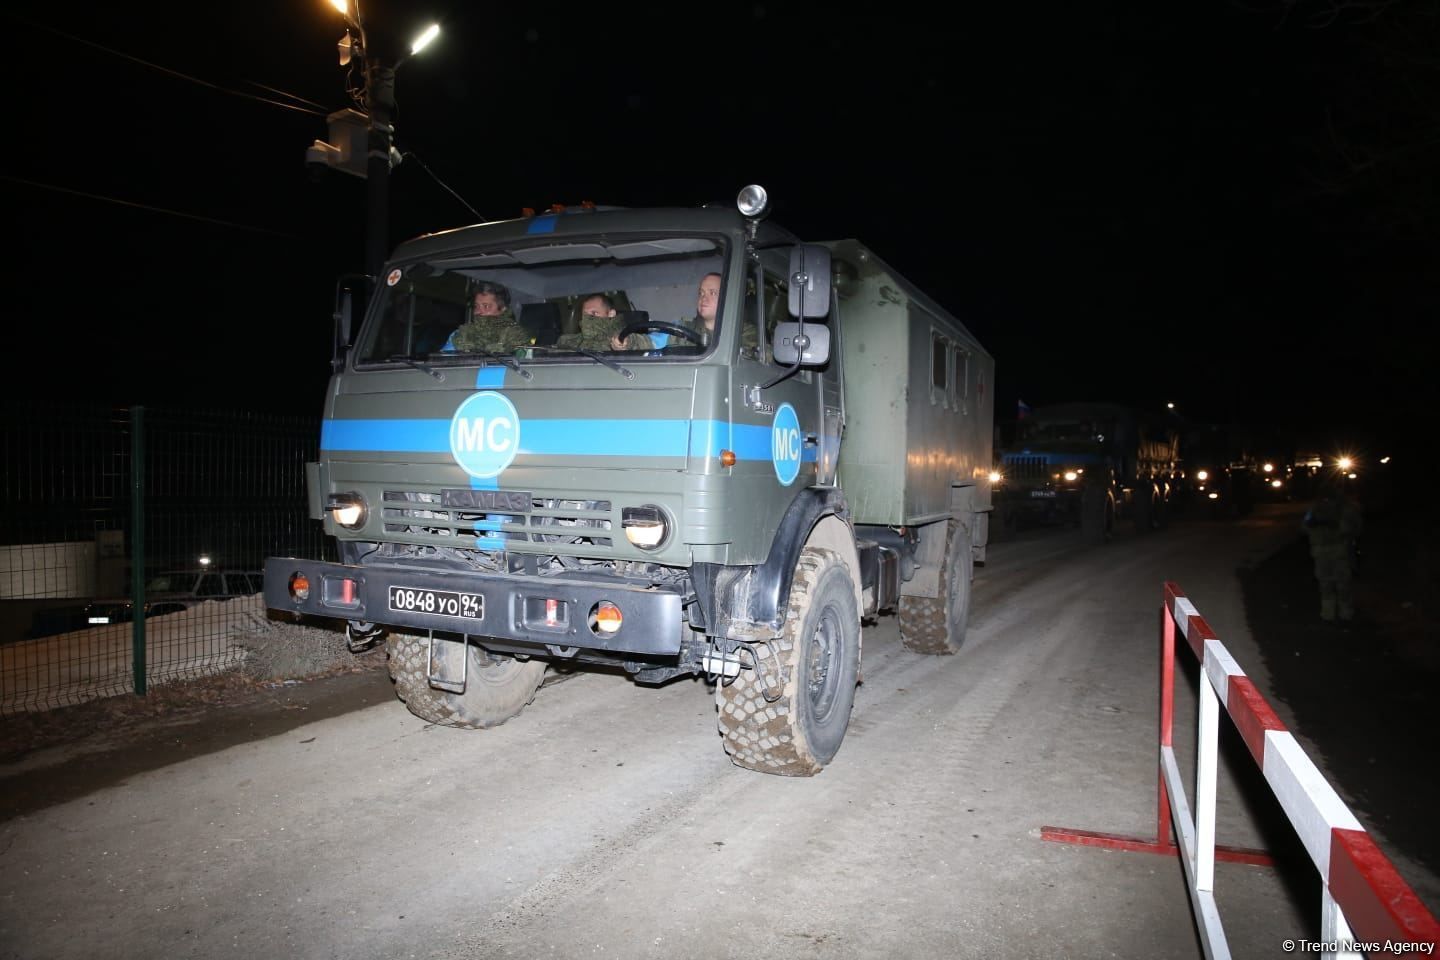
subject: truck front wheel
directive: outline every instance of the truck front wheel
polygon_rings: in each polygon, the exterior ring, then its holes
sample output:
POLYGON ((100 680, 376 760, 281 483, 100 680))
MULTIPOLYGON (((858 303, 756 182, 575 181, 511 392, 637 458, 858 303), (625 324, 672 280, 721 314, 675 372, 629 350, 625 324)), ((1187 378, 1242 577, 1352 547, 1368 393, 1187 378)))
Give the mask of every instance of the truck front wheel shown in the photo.
POLYGON ((899 607, 899 631, 902 644, 911 651, 926 654, 954 654, 962 647, 967 629, 973 571, 973 558, 969 529, 957 520, 951 519, 946 524, 946 544, 939 576, 940 597, 902 596, 899 607))
MULTIPOLYGON (((436 658, 455 659, 462 655, 470 656, 464 693, 455 693, 433 688, 429 683, 428 644, 426 638, 393 633, 386 639, 390 673, 396 685, 396 693, 413 714, 430 723, 465 728, 484 728, 496 726, 515 716, 532 701, 544 677, 546 663, 542 660, 521 661, 508 657, 494 659, 479 645, 439 639, 434 640, 436 658)), ((457 662, 447 665, 446 676, 460 676, 457 662)))
POLYGON ((777 639, 752 644, 758 662, 717 686, 718 727, 728 754, 737 766, 784 776, 814 776, 835 756, 845 735, 853 704, 859 662, 860 630, 852 575, 835 551, 807 546, 801 553, 789 597, 783 634, 777 639))

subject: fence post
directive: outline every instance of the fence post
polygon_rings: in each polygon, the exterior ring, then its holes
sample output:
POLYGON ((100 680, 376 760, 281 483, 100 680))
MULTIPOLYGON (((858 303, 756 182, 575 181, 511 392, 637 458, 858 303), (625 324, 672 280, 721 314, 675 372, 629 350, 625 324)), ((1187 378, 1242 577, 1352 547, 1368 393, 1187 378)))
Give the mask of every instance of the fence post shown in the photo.
POLYGON ((144 499, 144 480, 145 470, 143 429, 144 419, 144 407, 136 405, 131 407, 131 560, 132 642, 133 685, 136 695, 144 696, 146 692, 146 650, 144 538, 145 522, 144 499))

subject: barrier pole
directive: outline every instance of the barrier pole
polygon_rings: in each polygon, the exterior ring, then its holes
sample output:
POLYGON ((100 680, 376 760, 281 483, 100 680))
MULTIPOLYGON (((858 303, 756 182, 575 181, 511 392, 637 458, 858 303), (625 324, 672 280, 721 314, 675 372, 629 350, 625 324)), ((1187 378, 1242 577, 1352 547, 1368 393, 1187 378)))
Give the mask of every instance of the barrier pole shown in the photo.
MULTIPOLYGON (((1176 850, 1171 838, 1173 833, 1163 760, 1164 750, 1172 747, 1173 725, 1174 656, 1176 624, 1167 606, 1162 605, 1162 644, 1160 670, 1160 719, 1159 744, 1162 757, 1157 766, 1157 811, 1156 844, 1168 848, 1172 856, 1176 850)), ((1155 850, 1160 854, 1167 851, 1155 850)))
MULTIPOLYGON (((1174 659, 1177 624, 1169 602, 1162 605, 1160 674, 1159 743, 1157 770, 1156 832, 1153 838, 1043 825, 1040 830, 1042 840, 1133 852, 1141 852, 1167 856, 1180 856, 1181 848, 1171 839, 1178 831, 1172 820, 1172 802, 1167 782, 1166 757, 1173 759, 1174 659)), ((1273 866, 1273 858, 1263 850, 1212 843, 1208 845, 1213 883, 1213 860, 1259 866, 1273 866)), ((1187 809, 1182 788, 1175 800, 1187 809)), ((1213 802, 1212 798, 1211 837, 1213 842, 1213 802)))
MULTIPOLYGON (((1324 960, 1342 960, 1383 953, 1433 955, 1440 944, 1440 922, 1428 911, 1352 813, 1182 591, 1172 582, 1164 583, 1165 618, 1162 624, 1161 799, 1168 797, 1178 850, 1205 956, 1228 958, 1230 954, 1214 896, 1214 860, 1225 859, 1214 845, 1220 706, 1226 711, 1322 880, 1320 941, 1299 940, 1301 953, 1319 953, 1324 960), (1196 812, 1192 819, 1172 744, 1166 742, 1171 731, 1174 631, 1179 628, 1200 662, 1196 773, 1196 812)), ((1160 853, 1160 843, 1043 826, 1042 839, 1160 853)))

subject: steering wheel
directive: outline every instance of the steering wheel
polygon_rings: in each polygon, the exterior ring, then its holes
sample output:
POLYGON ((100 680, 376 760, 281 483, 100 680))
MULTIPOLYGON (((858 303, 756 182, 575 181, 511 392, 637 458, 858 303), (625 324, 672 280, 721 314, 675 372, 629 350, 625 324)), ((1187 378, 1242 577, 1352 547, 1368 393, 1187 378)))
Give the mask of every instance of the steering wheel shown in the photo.
POLYGON ((695 330, 687 326, 665 322, 645 320, 631 323, 622 328, 616 336, 623 342, 631 333, 642 332, 648 330, 657 330, 689 340, 695 345, 703 348, 705 344, 700 334, 695 330))

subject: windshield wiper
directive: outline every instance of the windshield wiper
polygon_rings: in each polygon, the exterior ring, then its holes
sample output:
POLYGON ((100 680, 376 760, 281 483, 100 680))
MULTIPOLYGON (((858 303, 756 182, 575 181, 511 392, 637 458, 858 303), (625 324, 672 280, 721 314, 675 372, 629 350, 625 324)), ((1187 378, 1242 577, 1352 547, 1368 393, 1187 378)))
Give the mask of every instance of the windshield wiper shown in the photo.
POLYGON ((533 380, 533 374, 525 368, 513 357, 479 349, 473 349, 464 351, 444 352, 430 355, 430 359, 443 359, 477 356, 501 363, 518 373, 526 380, 533 380))
POLYGON ((398 362, 403 363, 430 375, 439 381, 444 382, 446 378, 443 372, 437 370, 419 361, 409 357, 396 355, 388 358, 386 362, 398 362))
POLYGON ((576 346, 567 348, 590 358, 618 372, 628 380, 634 380, 633 372, 612 358, 584 347, 576 346))

